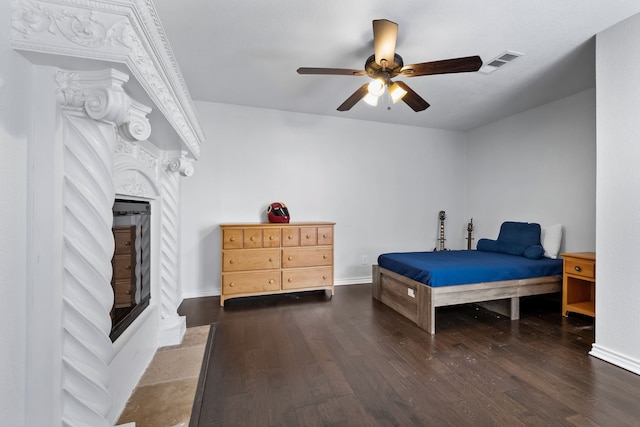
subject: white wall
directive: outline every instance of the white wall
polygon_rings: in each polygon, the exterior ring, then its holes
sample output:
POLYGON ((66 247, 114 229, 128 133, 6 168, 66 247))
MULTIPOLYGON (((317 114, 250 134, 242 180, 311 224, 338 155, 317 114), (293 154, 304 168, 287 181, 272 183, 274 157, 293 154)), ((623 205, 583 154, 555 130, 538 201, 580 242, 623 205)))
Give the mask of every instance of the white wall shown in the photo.
POLYGON ((0 410, 3 425, 21 426, 25 424, 26 325, 26 290, 27 186, 27 139, 30 126, 30 111, 27 102, 30 96, 31 65, 19 55, 11 50, 8 43, 10 31, 11 2, 0 2, 0 54, 0 243, 0 290, 4 303, 0 315, 0 410))
POLYGON ((497 238, 500 224, 506 220, 537 222, 543 225, 563 224, 564 228, 562 251, 595 251, 596 136, 595 123, 595 90, 592 89, 498 121, 469 132, 468 136, 466 185, 467 197, 466 214, 474 218, 475 238, 497 238))
POLYGON ((182 181, 182 255, 182 288, 184 297, 220 294, 220 223, 266 221, 266 208, 270 202, 281 201, 287 204, 293 221, 335 221, 335 279, 337 284, 369 282, 371 275, 371 265, 380 253, 399 250, 432 250, 436 245, 438 211, 444 210, 448 212, 447 246, 453 249, 466 247, 463 232, 466 222, 463 216, 464 162, 464 133, 444 131, 210 103, 197 102, 196 106, 208 138, 192 177, 182 181), (362 265, 362 255, 367 255, 367 265, 362 265))
POLYGON ((599 34, 596 41, 596 71, 598 100, 597 115, 598 140, 597 149, 597 194, 596 341, 591 354, 640 374, 640 309, 640 281, 637 266, 640 255, 640 143, 640 122, 638 118, 640 106, 640 48, 637 42, 640 38, 640 15, 636 15, 599 34))

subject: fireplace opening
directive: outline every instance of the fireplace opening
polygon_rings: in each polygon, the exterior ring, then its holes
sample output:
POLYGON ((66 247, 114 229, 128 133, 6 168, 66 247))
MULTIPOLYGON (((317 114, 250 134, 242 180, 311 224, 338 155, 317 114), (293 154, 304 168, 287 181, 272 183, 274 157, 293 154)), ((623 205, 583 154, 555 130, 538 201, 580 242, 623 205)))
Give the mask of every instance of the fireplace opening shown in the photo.
POLYGON ((113 206, 113 222, 112 231, 114 236, 115 248, 112 264, 113 273, 111 283, 114 294, 114 303, 111 311, 112 327, 110 335, 111 341, 115 341, 149 304, 150 298, 150 262, 151 258, 150 231, 151 208, 149 202, 116 199, 113 206))

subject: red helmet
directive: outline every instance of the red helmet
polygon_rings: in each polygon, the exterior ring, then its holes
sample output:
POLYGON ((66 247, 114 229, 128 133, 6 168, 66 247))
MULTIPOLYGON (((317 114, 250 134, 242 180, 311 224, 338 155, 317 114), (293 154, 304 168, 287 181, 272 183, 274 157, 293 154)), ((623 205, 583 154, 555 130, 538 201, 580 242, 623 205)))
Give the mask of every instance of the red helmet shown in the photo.
POLYGON ((270 204, 267 210, 268 215, 268 219, 270 223, 289 223, 290 218, 288 209, 284 203, 279 202, 275 202, 270 204))

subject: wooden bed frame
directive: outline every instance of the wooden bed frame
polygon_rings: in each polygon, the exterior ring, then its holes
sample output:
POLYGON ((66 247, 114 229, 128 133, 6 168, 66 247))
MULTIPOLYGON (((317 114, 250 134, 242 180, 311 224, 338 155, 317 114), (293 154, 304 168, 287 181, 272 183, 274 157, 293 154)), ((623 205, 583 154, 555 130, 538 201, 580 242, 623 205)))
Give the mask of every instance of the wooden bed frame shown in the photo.
POLYGON ((526 296, 554 293, 562 291, 562 278, 558 276, 548 276, 526 279, 490 282, 451 286, 431 287, 375 265, 372 265, 372 297, 386 305, 431 334, 435 334, 435 315, 437 307, 468 303, 476 303, 489 302, 487 308, 509 317, 513 320, 519 319, 519 297, 526 296))

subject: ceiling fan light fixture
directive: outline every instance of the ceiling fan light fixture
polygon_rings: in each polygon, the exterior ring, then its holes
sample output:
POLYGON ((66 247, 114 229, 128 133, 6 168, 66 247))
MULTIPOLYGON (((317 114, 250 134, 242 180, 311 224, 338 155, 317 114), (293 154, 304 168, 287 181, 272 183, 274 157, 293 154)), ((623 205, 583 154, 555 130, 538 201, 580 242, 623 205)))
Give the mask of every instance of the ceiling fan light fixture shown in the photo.
POLYGON ((368 90, 369 94, 375 97, 379 97, 380 96, 384 93, 385 85, 383 81, 379 79, 375 79, 370 82, 368 86, 368 90))
POLYGON ((378 100, 378 96, 375 96, 370 93, 367 93, 363 99, 366 103, 372 106, 377 106, 378 100))
POLYGON ((394 104, 401 100, 407 93, 407 91, 405 90, 396 83, 393 83, 389 88, 389 93, 394 104))

